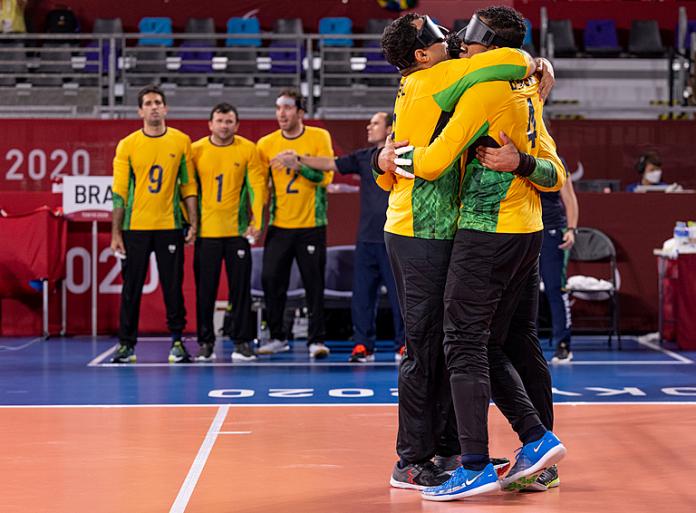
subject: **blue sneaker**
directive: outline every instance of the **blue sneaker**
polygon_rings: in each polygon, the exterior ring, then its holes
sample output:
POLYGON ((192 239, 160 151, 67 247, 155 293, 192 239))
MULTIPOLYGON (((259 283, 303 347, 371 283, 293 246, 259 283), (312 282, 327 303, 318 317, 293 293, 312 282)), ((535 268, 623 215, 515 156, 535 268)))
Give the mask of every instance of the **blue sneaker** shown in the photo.
POLYGON ((502 488, 509 491, 523 489, 528 485, 536 480, 537 474, 549 467, 558 463, 566 455, 566 449, 560 441, 551 431, 547 431, 542 438, 533 442, 526 444, 517 451, 516 462, 508 474, 501 482, 502 488))
POLYGON ((432 501, 447 501, 454 500, 476 495, 498 491, 500 490, 497 473, 493 465, 489 463, 483 470, 478 471, 470 470, 460 466, 454 471, 449 480, 439 486, 424 489, 421 493, 421 498, 432 501))

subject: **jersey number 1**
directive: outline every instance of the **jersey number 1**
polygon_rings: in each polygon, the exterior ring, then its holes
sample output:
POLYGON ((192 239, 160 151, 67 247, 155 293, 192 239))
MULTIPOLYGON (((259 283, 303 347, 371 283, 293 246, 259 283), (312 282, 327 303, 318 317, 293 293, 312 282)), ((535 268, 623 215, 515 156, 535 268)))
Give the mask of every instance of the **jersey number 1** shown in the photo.
POLYGON ((528 98, 529 117, 527 129, 527 137, 531 144, 531 148, 535 148, 536 144, 537 134, 537 130, 534 107, 531 99, 528 98))
POLYGON ((223 179, 223 175, 221 174, 214 177, 217 182, 218 187, 217 188, 217 203, 221 202, 222 194, 223 179))

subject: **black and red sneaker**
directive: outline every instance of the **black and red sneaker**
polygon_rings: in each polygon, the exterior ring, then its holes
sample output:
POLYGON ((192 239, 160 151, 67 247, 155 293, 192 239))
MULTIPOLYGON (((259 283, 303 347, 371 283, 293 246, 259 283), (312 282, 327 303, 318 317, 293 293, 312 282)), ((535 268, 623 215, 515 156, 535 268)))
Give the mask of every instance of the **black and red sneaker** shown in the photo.
POLYGON ((442 469, 430 461, 420 464, 410 464, 402 467, 401 462, 397 462, 394 467, 390 481, 390 485, 396 488, 420 490, 430 487, 439 486, 448 480, 450 475, 442 469))
POLYGON ((375 361, 375 357, 373 352, 368 352, 366 346, 362 344, 356 344, 349 359, 349 363, 366 363, 375 361))

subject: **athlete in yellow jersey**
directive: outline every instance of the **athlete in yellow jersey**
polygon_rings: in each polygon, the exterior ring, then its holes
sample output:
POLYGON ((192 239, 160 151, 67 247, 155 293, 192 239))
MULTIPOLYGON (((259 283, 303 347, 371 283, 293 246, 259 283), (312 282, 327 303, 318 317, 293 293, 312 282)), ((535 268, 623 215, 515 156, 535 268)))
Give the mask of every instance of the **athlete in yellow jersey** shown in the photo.
POLYGON ((134 347, 136 343, 141 295, 149 264, 150 252, 155 251, 167 314, 167 324, 172 336, 172 346, 169 357, 170 363, 189 362, 190 358, 181 340, 186 321, 186 314, 182 290, 184 257, 184 243, 193 243, 196 237, 197 217, 197 187, 191 159, 191 145, 189 137, 177 130, 166 126, 165 121, 167 110, 165 94, 156 86, 147 86, 138 93, 139 114, 143 121, 143 128, 131 134, 119 142, 114 160, 112 241, 111 248, 122 261, 123 285, 121 300, 119 335, 120 345, 112 361, 118 363, 135 362, 134 347), (185 238, 182 228, 183 224, 180 199, 184 200, 191 225, 185 238))
MULTIPOLYGON (((492 387, 495 402, 514 427, 524 445, 516 462, 502 483, 514 490, 534 481, 527 478, 553 465, 565 455, 565 448, 550 430, 552 421, 550 374, 541 352, 535 328, 538 288, 538 259, 542 237, 541 211, 538 190, 559 190, 565 181, 565 171, 555 151, 555 145, 544 129, 536 78, 524 80, 478 84, 464 92, 449 123, 431 145, 403 154, 398 162, 417 177, 433 181, 454 163, 458 163, 462 153, 469 145, 497 146, 501 131, 505 130, 517 146, 528 153, 520 154, 519 164, 513 173, 501 173, 483 168, 472 151, 469 155, 461 188, 461 210, 445 287, 445 350, 460 438, 462 465, 445 484, 423 490, 422 498, 439 501, 457 499, 497 490, 500 486, 488 454, 487 416, 492 387), (527 390, 536 395, 537 401, 531 403, 527 390), (516 370, 524 367, 524 383, 516 370), (548 161, 534 159, 542 154, 548 161)), ((506 6, 478 10, 467 27, 464 39, 468 53, 473 55, 497 46, 520 47, 526 30, 522 15, 506 6)))
POLYGON ((266 174, 254 143, 236 134, 239 126, 237 108, 227 103, 221 103, 212 108, 208 125, 211 135, 195 142, 192 147, 193 158, 199 185, 200 228, 195 247, 194 262, 197 296, 197 327, 200 352, 196 359, 200 361, 210 361, 215 358, 214 348, 215 338, 213 319, 222 263, 225 262, 233 330, 223 333, 236 343, 232 361, 250 361, 256 358, 250 343, 255 337, 251 315, 251 297, 250 286, 252 261, 250 244, 246 237, 255 238, 261 230, 261 217, 251 220, 251 204, 257 199, 262 205, 266 187, 266 174))
MULTIPOLYGON (((302 96, 296 90, 286 90, 281 92, 276 101, 276 116, 280 129, 260 139, 257 144, 262 162, 270 174, 270 225, 266 235, 264 250, 262 280, 271 340, 259 348, 259 354, 271 354, 288 350, 287 335, 282 326, 292 262, 296 258, 305 291, 309 315, 308 347, 311 358, 324 358, 330 353, 324 342, 325 328, 323 299, 326 246, 327 203, 326 187, 332 180, 334 171, 320 171, 302 165, 298 171, 283 166, 276 156, 287 150, 294 150, 298 155, 332 157, 333 153, 330 135, 325 129, 305 126, 303 120, 305 110, 302 96)), ((263 203, 254 201, 254 219, 260 219, 263 203)))
MULTIPOLYGON (((413 180, 387 173, 378 178, 378 184, 390 192, 385 231, 385 239, 406 328, 406 355, 399 368, 399 428, 397 438, 398 461, 393 470, 390 483, 394 487, 417 489, 440 484, 449 478, 445 470, 455 470, 459 446, 443 350, 443 293, 458 211, 459 165, 455 162, 437 181, 413 180), (432 465, 433 456, 438 464, 432 465)), ((469 60, 449 60, 445 35, 428 17, 412 13, 397 19, 384 32, 381 43, 387 60, 399 68, 403 76, 396 99, 394 131, 396 140, 407 139, 427 145, 445 125, 462 93, 480 81, 524 78, 534 71, 536 65, 527 54, 518 50, 504 49, 469 60)))

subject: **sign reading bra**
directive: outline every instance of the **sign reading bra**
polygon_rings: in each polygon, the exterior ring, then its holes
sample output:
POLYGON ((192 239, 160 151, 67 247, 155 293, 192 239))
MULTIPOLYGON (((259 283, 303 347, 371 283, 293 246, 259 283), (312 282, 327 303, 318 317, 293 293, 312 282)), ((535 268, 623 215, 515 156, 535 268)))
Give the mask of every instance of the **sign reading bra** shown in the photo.
POLYGON ((66 217, 74 221, 111 221, 113 202, 112 184, 113 180, 111 176, 66 176, 63 180, 63 210, 66 217))

